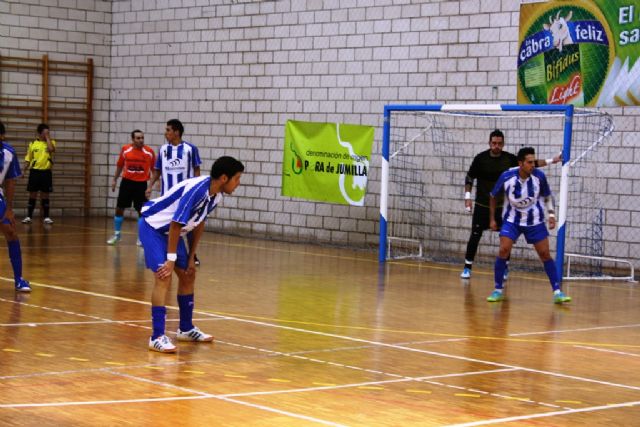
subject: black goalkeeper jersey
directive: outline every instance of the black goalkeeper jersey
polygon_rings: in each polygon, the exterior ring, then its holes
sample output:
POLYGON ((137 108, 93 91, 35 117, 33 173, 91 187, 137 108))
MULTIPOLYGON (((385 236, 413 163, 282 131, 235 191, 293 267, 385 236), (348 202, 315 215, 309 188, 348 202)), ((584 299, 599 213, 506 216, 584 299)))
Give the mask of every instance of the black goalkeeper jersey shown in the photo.
MULTIPOLYGON (((502 173, 512 167, 518 166, 517 156, 503 150, 498 158, 490 156, 490 150, 486 150, 475 156, 467 174, 468 177, 477 181, 477 186, 475 203, 485 207, 489 207, 489 194, 502 173)), ((497 206, 502 206, 502 196, 496 198, 497 206)))

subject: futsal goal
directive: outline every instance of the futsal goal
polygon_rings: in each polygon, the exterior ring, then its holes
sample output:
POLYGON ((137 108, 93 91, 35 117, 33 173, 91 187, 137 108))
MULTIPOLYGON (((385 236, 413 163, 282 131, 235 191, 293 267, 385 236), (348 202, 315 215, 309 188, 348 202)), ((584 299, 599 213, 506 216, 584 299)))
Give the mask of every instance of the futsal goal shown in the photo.
MULTIPOLYGON (((634 279, 633 265, 622 257, 617 256, 616 242, 606 239, 607 202, 610 191, 607 187, 608 168, 606 148, 613 130, 612 116, 602 112, 575 109, 570 105, 389 105, 385 106, 382 151, 379 242, 379 261, 406 258, 419 258, 442 262, 462 262, 471 229, 471 214, 465 211, 463 198, 465 175, 475 155, 489 148, 489 134, 496 128, 505 134, 505 150, 515 154, 523 146, 535 147, 537 159, 549 159, 563 152, 563 163, 543 168, 554 193, 558 210, 557 226, 550 237, 559 273, 566 279, 634 279)), ((522 268, 537 265, 537 254, 527 245, 521 242, 513 248, 511 265, 522 268)), ((491 262, 495 259, 498 243, 497 233, 486 231, 476 260, 491 262)))

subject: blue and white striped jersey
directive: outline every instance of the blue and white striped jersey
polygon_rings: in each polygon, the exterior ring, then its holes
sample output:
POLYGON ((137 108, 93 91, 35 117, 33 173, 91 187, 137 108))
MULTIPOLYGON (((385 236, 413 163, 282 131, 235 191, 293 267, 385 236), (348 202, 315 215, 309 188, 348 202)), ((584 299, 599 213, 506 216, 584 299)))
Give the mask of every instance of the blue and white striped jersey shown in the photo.
POLYGON ((534 169, 530 177, 523 181, 519 175, 519 168, 517 167, 508 170, 502 173, 490 194, 495 197, 504 191, 505 199, 502 216, 504 221, 523 226, 533 226, 545 222, 545 215, 544 204, 542 198, 551 196, 551 191, 548 182, 544 173, 538 169, 534 169))
POLYGON ((163 233, 167 234, 172 221, 182 224, 181 236, 192 230, 205 220, 208 214, 215 208, 222 198, 221 192, 213 196, 209 195, 211 176, 202 176, 186 180, 176 185, 163 195, 144 204, 141 213, 143 218, 151 227, 163 233))
POLYGON ((175 185, 187 179, 194 177, 194 169, 200 165, 201 161, 198 150, 196 146, 186 141, 182 141, 181 143, 175 146, 169 143, 164 144, 160 149, 156 160, 155 169, 161 171, 162 181, 162 185, 161 194, 165 194, 169 190, 175 185))
MULTIPOLYGON (((12 179, 22 175, 18 159, 15 151, 13 147, 5 142, 0 142, 2 148, 0 150, 0 185, 4 183, 5 179, 12 179)), ((0 195, 4 195, 2 187, 0 187, 0 195)))

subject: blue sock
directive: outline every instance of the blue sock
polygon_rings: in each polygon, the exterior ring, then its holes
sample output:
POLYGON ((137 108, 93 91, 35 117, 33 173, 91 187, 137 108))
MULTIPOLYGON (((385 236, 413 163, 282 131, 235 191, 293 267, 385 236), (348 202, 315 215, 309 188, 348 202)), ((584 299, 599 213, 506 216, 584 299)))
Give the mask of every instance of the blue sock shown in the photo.
POLYGON ((122 224, 124 220, 124 217, 122 216, 115 216, 114 219, 114 229, 116 234, 120 234, 121 232, 122 224))
POLYGON ((7 241, 10 261, 13 269, 14 277, 16 284, 22 276, 22 264, 21 249, 19 240, 7 241))
POLYGON ((496 257, 495 265, 494 270, 494 274, 495 288, 501 290, 503 289, 504 274, 507 264, 507 259, 503 259, 499 257, 496 257))
POLYGON ((166 306, 152 306, 151 310, 152 318, 152 322, 153 330, 152 339, 156 339, 160 336, 164 335, 165 330, 166 312, 166 306))
POLYGON ((553 259, 549 259, 543 263, 545 271, 548 277, 551 284, 553 290, 555 291, 560 289, 560 286, 556 267, 555 263, 553 259))
POLYGON ((193 317, 194 303, 194 294, 190 294, 188 295, 178 295, 177 298, 179 309, 180 320, 179 329, 183 332, 189 331, 194 328, 192 321, 193 317))

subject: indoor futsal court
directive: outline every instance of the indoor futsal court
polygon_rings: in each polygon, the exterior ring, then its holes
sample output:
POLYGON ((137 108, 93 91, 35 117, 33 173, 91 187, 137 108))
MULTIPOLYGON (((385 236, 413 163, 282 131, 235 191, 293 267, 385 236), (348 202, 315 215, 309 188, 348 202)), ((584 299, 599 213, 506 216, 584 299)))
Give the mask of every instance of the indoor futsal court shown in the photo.
MULTIPOLYGON (((492 304, 485 301, 492 288, 492 270, 478 268, 471 282, 461 283, 458 266, 394 261, 381 268, 374 253, 235 237, 205 232, 198 251, 202 263, 197 278, 195 323, 216 337, 213 344, 179 343, 177 355, 148 352, 151 273, 145 269, 142 249, 136 246, 135 221, 126 220, 121 245, 109 246, 104 243, 111 231, 111 218, 60 218, 53 227, 18 225, 24 251, 25 275, 32 281, 32 294, 14 293, 6 255, 1 258, 3 284, 0 290, 0 425, 179 425, 202 426, 225 425, 375 425, 474 426, 499 424, 572 426, 638 425, 640 417, 640 349, 636 336, 640 321, 638 286, 627 282, 584 282, 564 283, 574 302, 555 306, 545 275, 513 271, 507 285, 507 301, 492 304)), ((168 309, 168 331, 176 330, 176 305, 168 309)))

